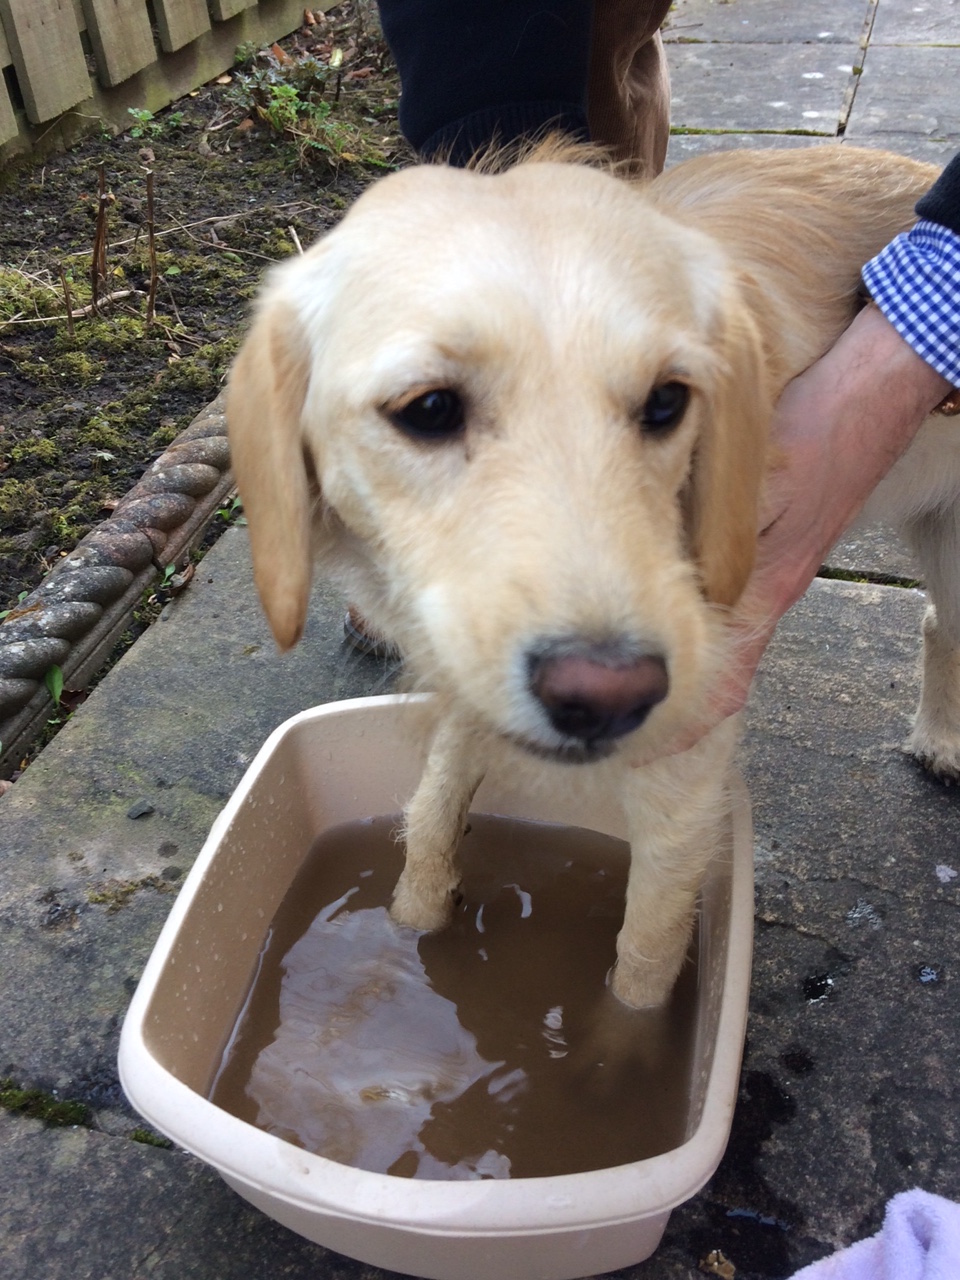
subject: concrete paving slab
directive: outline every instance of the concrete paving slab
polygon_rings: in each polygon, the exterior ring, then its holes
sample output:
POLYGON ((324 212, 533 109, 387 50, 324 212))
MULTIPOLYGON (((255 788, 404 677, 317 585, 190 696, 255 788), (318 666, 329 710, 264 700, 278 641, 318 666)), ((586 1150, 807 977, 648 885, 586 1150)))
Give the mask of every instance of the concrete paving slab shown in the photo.
POLYGON ((872 42, 865 58, 846 133, 851 142, 872 139, 877 141, 912 136, 960 146, 960 93, 943 91, 960 83, 960 47, 874 46, 872 42))
POLYGON ((674 0, 664 32, 665 41, 685 43, 700 40, 749 43, 856 43, 861 39, 870 7, 866 0, 805 0, 801 5, 787 0, 674 0))
POLYGON ((323 1250, 250 1209, 215 1173, 182 1152, 157 1148, 80 1128, 66 1130, 48 1129, 41 1122, 0 1115, 0 1146, 5 1181, 0 1203, 0 1271, 7 1280, 271 1280, 370 1280, 371 1272, 361 1264, 323 1250))
POLYGON ((870 38, 871 47, 887 44, 960 45, 960 0, 880 0, 870 38))
POLYGON ((884 1195, 917 1184, 955 1198, 960 1194, 960 1155, 946 1135, 958 1127, 955 1026, 947 970, 956 964, 960 814, 957 792, 930 781, 900 750, 916 694, 917 631, 924 598, 916 591, 819 581, 783 622, 757 682, 743 755, 754 805, 757 859, 757 943, 745 1081, 758 1071, 779 1113, 754 1168, 770 1192, 769 1211, 781 1198, 822 1241, 838 1242, 875 1227, 884 1195))
POLYGON ((717 131, 713 133, 673 133, 670 138, 667 156, 667 167, 698 155, 737 149, 788 149, 837 144, 836 138, 800 136, 776 133, 750 133, 717 131))
MULTIPOLYGON (((619 1273, 623 1280, 689 1280, 700 1258, 720 1247, 743 1279, 783 1275, 876 1226, 886 1197, 913 1183, 960 1197, 960 1155, 954 1073, 960 1030, 951 1013, 960 963, 958 938, 960 827, 959 795, 928 780, 898 750, 916 693, 916 649, 922 598, 918 592, 822 581, 786 619, 761 673, 744 752, 758 834, 758 934, 750 1025, 741 1096, 728 1155, 706 1192, 675 1213, 655 1260, 619 1273)), ((294 1280, 377 1280, 383 1274, 303 1242, 246 1206, 192 1158, 129 1140, 136 1122, 119 1095, 113 1059, 119 1021, 180 876, 198 850, 210 820, 271 727, 309 703, 382 689, 390 676, 374 661, 345 658, 339 636, 341 600, 321 585, 304 646, 283 658, 273 652, 253 597, 245 533, 235 529, 210 553, 190 587, 114 671, 0 805, 4 833, 1 962, 18 980, 0 990, 0 1073, 83 1099, 93 1107, 93 1127, 57 1131, 16 1116, 1 1117, 0 1148, 6 1176, 0 1199, 0 1269, 12 1280, 175 1278, 289 1277, 294 1280), (114 911, 86 897, 103 884, 104 867, 132 878, 155 874, 114 911), (142 798, 155 810, 136 820, 125 815, 142 798)))
POLYGON ((893 532, 880 526, 853 531, 840 540, 827 556, 825 563, 829 570, 855 574, 871 579, 888 580, 892 578, 915 584, 920 578, 920 567, 911 553, 893 532))
MULTIPOLYGON (((932 138, 917 134, 881 133, 873 135, 854 132, 851 137, 849 131, 842 141, 842 145, 883 149, 942 167, 955 155, 960 145, 960 139, 954 138, 952 140, 932 138)), ((856 100, 852 111, 856 113, 856 100)))
POLYGON ((784 132, 800 129, 808 133, 832 135, 837 132, 846 93, 860 55, 856 44, 807 45, 713 43, 705 44, 670 44, 667 50, 673 92, 672 119, 675 128, 721 128, 736 131, 766 130, 784 132))
POLYGON ((0 990, 0 1073, 89 1102, 109 1130, 122 1129, 129 1117, 116 1085, 115 1057, 120 1018, 175 891, 218 812, 262 742, 277 724, 307 705, 369 692, 389 678, 380 662, 352 657, 342 644, 342 601, 330 588, 317 592, 304 644, 290 655, 278 656, 253 593, 244 531, 232 530, 206 558, 198 572, 198 588, 176 599, 2 801, 0 970, 20 976, 0 990), (136 805, 149 811, 132 818, 136 805))

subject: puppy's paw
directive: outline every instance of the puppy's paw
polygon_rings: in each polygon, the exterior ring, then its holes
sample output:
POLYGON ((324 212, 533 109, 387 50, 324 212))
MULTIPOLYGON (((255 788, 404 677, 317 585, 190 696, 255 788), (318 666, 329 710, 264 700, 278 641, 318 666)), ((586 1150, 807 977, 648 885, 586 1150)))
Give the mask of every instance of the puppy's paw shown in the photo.
POLYGON ((425 931, 435 931, 446 927, 451 921, 454 909, 457 886, 419 884, 405 871, 401 876, 395 890, 390 910, 391 917, 402 926, 425 931))
POLYGON ((634 1010, 655 1010, 663 1006, 671 993, 682 966, 684 956, 659 961, 636 958, 621 955, 614 968, 611 983, 611 991, 625 1004, 634 1010))
POLYGON ((665 1060, 673 1051, 670 1011, 666 1006, 645 1009, 631 1008, 607 990, 591 1013, 577 1042, 572 1048, 571 1067, 584 1088, 594 1097, 609 1097, 636 1080, 654 1077, 665 1068, 665 1060))
POLYGON ((903 746, 904 751, 910 754, 929 772, 948 785, 960 781, 960 735, 956 732, 940 732, 932 731, 918 722, 903 746))
POLYGON ((631 1009, 659 1009, 666 1001, 677 979, 677 974, 672 970, 645 960, 640 965, 623 960, 618 960, 611 981, 611 990, 615 996, 631 1009))

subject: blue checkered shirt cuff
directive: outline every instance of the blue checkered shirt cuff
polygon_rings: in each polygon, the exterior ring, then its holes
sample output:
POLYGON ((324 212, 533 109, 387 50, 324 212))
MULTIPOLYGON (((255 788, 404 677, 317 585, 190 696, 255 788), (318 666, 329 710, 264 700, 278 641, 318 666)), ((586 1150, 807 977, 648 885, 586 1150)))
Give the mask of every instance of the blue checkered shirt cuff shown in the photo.
POLYGON ((910 232, 899 235, 862 269, 863 281, 876 304, 908 344, 929 364, 955 387, 960 387, 960 236, 936 222, 920 219, 910 232))

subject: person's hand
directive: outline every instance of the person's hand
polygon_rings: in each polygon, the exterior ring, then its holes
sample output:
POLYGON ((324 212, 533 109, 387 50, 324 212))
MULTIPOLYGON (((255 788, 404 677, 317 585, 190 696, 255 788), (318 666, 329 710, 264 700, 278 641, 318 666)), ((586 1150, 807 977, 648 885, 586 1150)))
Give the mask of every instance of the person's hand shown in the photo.
POLYGON ((865 308, 826 355, 786 386, 776 408, 772 434, 773 465, 764 502, 755 566, 744 593, 730 616, 730 657, 711 693, 705 719, 670 745, 669 754, 684 750, 745 704, 755 671, 780 618, 805 592, 833 544, 857 515, 876 486, 910 444, 923 421, 950 390, 949 384, 916 354, 875 307, 865 308))

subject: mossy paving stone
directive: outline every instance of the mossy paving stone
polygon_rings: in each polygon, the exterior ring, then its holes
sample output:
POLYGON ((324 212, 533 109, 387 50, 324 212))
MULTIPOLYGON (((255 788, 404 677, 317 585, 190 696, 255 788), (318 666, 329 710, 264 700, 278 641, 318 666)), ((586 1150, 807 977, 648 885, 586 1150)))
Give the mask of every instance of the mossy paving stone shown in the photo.
POLYGON ((919 3, 914 0, 884 0, 878 6, 871 37, 871 47, 883 45, 947 45, 960 46, 960 2, 956 0, 940 0, 936 3, 919 3))
POLYGON ((724 43, 783 43, 798 44, 857 43, 863 32, 866 7, 864 0, 806 0, 800 5, 791 0, 700 0, 674 0, 664 30, 665 41, 724 43))
MULTIPOLYGON (((266 736, 278 723, 309 705, 370 692, 388 682, 391 671, 375 661, 354 659, 342 645, 342 601, 333 591, 318 591, 305 640, 291 655, 279 656, 251 591, 244 530, 234 529, 207 555, 195 580, 197 587, 176 600, 98 688, 2 801, 3 841, 0 850, 0 971, 20 975, 0 992, 0 1074, 89 1102, 87 1080, 115 1079, 115 1055, 120 1018, 177 887, 200 848, 212 822, 266 736)), ((105 1113, 124 1104, 118 1096, 99 1099, 105 1113)))
POLYGON ((9 1280, 189 1280, 363 1280, 372 1274, 369 1268, 323 1249, 293 1234, 250 1208, 211 1171, 185 1154, 85 1129, 57 1130, 0 1113, 0 1148, 3 1152, 4 1189, 0 1199, 0 1273, 9 1280))
POLYGON ((836 134, 844 100, 859 54, 856 44, 744 44, 733 43, 667 44, 672 90, 671 119, 675 127, 749 131, 758 129, 789 136, 792 131, 831 136, 836 134))
MULTIPOLYGON (((960 78, 960 43, 959 39, 952 47, 934 47, 871 45, 865 58, 847 133, 848 140, 859 145, 887 146, 896 150, 902 149, 901 138, 946 143, 950 146, 943 156, 943 163, 960 147, 960 101, 955 93, 944 93, 944 86, 955 86, 960 78)), ((911 147, 909 153, 927 159, 925 152, 911 147)))

